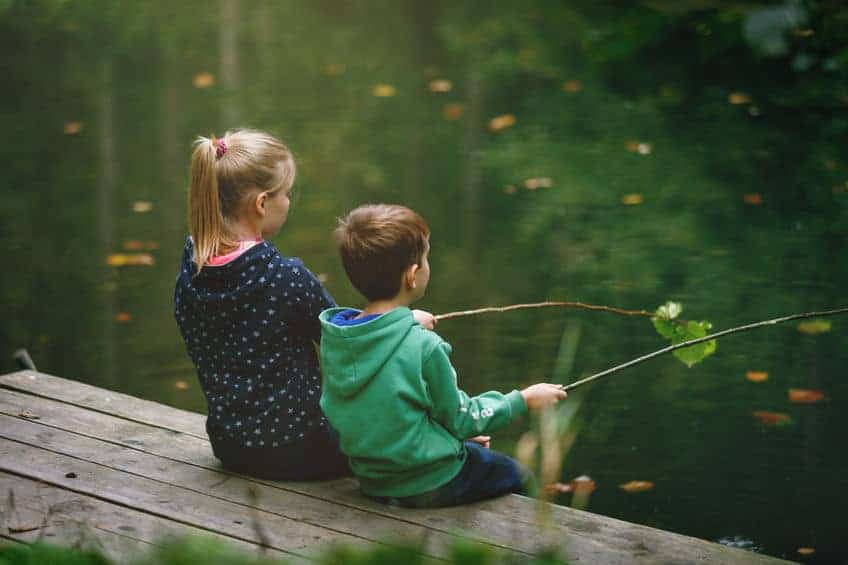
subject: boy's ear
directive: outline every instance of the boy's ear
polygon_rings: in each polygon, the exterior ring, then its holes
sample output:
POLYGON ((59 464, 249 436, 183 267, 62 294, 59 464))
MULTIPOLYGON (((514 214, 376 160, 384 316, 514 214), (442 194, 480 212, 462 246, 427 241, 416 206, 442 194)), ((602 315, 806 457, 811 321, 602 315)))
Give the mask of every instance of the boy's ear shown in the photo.
POLYGON ((419 264, 412 264, 404 273, 404 281, 407 289, 412 289, 416 288, 416 284, 415 277, 417 272, 419 268, 419 264))

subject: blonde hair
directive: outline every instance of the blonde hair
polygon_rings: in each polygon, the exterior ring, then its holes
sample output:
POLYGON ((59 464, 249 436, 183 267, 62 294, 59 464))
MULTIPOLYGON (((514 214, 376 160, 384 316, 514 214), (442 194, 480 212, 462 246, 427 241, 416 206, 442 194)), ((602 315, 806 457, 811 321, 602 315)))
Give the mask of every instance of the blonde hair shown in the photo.
POLYGON ((234 247, 238 244, 229 227, 230 222, 238 217, 241 206, 248 195, 258 192, 274 193, 281 189, 289 189, 294 183, 296 168, 292 153, 280 140, 262 131, 243 129, 227 132, 221 139, 198 137, 194 144, 190 168, 190 185, 188 195, 188 223, 194 249, 193 261, 197 267, 197 274, 211 258, 220 254, 221 250, 234 247))

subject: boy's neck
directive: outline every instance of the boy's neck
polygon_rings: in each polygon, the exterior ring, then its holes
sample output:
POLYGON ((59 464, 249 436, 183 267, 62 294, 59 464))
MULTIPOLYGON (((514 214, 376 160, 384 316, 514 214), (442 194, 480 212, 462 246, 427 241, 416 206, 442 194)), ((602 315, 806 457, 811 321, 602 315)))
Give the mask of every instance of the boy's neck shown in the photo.
POLYGON ((407 307, 411 304, 411 300, 403 296, 399 295, 392 298, 373 301, 366 304, 363 308, 359 317, 363 317, 368 315, 383 314, 399 307, 407 307))

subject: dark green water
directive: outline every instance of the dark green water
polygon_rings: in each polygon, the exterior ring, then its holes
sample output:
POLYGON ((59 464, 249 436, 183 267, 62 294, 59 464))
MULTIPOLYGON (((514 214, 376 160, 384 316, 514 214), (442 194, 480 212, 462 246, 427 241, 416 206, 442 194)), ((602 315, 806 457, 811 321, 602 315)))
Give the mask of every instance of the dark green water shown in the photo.
MULTIPOLYGON (((285 254, 301 256, 342 304, 359 304, 335 257, 329 235, 336 217, 363 201, 401 202, 423 213, 432 227, 431 286, 421 307, 435 312, 549 299, 651 309, 670 299, 684 303, 684 317, 709 320, 719 329, 785 314, 846 305, 848 208, 848 88, 845 9, 816 6, 776 36, 756 26, 769 18, 749 7, 714 8, 704 2, 649 2, 602 9, 587 3, 486 3, 294 1, 281 3, 215 2, 72 3, 0 1, 5 87, 0 93, 3 161, 0 243, 6 254, 0 329, 4 371, 12 371, 11 351, 26 346, 40 370, 201 412, 205 405, 170 312, 173 283, 185 233, 185 200, 189 149, 193 137, 245 125, 271 130, 284 138, 297 154, 300 170, 290 220, 274 242, 285 254), (152 266, 109 267, 105 259, 131 241, 154 242, 152 266), (515 124, 493 132, 490 119, 511 115, 515 124), (153 205, 149 212, 134 212, 136 201, 153 205)), ((587 510, 715 541, 723 540, 795 560, 799 546, 817 549, 806 561, 841 562, 848 556, 842 512, 848 503, 846 318, 833 318, 831 332, 807 336, 792 323, 723 339, 716 354, 691 370, 667 356, 611 376, 582 395, 576 442, 564 460, 563 481, 587 474, 598 483, 587 510), (820 389, 826 398, 815 406, 789 403, 788 388, 820 389), (788 414, 790 426, 766 427, 752 413, 763 410, 788 414), (649 492, 627 494, 617 486, 635 479, 656 483, 649 492), (767 382, 748 382, 748 370, 768 371, 767 382)), ((568 381, 664 346, 647 319, 592 312, 541 310, 444 321, 437 330, 452 343, 462 386, 471 393, 551 380, 564 331, 578 338, 568 381)), ((493 447, 510 452, 523 429, 518 425, 495 436, 493 447)))

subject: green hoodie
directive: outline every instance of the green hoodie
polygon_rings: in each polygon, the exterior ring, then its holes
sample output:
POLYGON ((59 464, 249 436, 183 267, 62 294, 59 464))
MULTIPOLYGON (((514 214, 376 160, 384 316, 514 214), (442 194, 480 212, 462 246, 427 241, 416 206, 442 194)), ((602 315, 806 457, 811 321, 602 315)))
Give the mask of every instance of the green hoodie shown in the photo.
POLYGON ((320 316, 322 331, 320 354, 324 382, 320 405, 333 427, 339 432, 341 448, 350 459, 351 468, 359 480, 362 491, 368 495, 400 497, 424 493, 445 484, 459 473, 466 456, 463 440, 502 427, 528 410, 519 391, 513 391, 506 395, 492 391, 473 398, 457 388, 456 373, 449 360, 451 347, 434 332, 426 330, 416 322, 408 308, 400 307, 360 325, 340 326, 331 322, 334 315, 347 308, 334 308, 323 311, 320 316))

